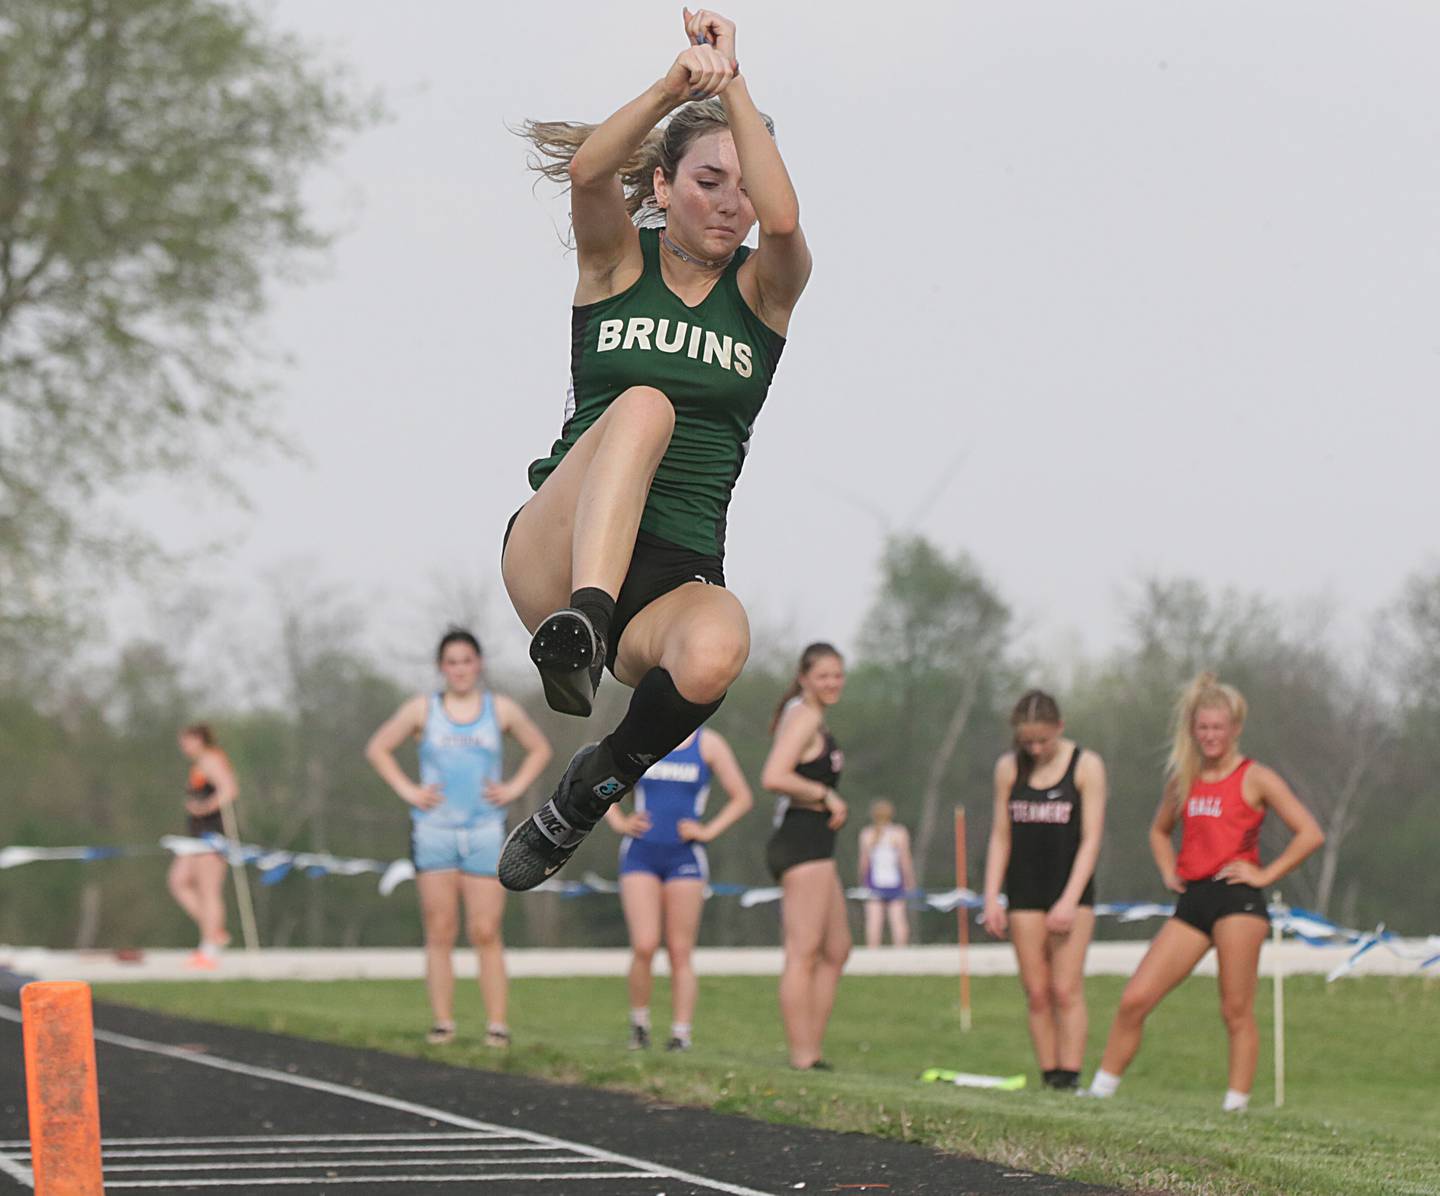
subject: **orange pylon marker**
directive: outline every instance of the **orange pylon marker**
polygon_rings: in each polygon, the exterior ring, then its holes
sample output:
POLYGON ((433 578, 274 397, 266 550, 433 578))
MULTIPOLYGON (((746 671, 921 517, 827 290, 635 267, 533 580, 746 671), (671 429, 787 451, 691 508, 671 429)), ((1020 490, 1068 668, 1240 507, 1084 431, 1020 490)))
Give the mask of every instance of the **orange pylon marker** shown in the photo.
POLYGON ((36 1196, 103 1196, 103 1186, 98 1094, 91 994, 88 984, 76 982, 33 982, 22 987, 21 994, 32 1167, 36 1196))

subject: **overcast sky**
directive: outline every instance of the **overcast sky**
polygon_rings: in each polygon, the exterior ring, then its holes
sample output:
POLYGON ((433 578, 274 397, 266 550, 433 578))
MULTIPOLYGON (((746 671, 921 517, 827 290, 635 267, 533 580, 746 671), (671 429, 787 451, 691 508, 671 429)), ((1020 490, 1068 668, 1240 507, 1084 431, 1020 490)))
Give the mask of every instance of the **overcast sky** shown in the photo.
MULTIPOLYGON (((727 577, 759 622, 852 644, 869 598, 884 528, 912 528, 975 557, 1033 629, 1032 642, 1104 648, 1116 639, 1120 596, 1143 572, 1187 573, 1289 599, 1325 593, 1355 620, 1433 556, 1440 499, 1440 70, 1440 7, 1432 3, 1238 2, 759 4, 728 7, 753 96, 775 118, 816 262, 731 509, 727 577)), ((409 628, 437 573, 497 579, 501 529, 527 495, 525 468, 557 435, 566 388, 574 263, 558 242, 567 205, 524 170, 525 146, 505 128, 524 117, 600 119, 650 84, 683 46, 679 4, 568 2, 491 6, 460 0, 286 0, 271 12, 384 94, 392 119, 359 137, 310 190, 317 220, 342 232, 322 281, 277 292, 269 328, 294 364, 280 376, 285 424, 311 461, 244 471, 256 507, 248 516, 156 506, 155 525, 179 545, 219 531, 234 545, 207 573, 234 588, 282 562, 304 560, 322 577, 365 594, 375 623, 409 628)), ((489 638, 516 642, 508 609, 496 602, 489 638)))

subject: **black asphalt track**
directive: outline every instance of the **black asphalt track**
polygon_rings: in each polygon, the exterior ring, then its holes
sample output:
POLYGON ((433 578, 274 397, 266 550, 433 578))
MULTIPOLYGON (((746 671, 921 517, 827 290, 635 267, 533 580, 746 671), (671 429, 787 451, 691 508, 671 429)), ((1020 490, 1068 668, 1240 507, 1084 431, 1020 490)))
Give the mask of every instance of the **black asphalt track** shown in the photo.
MULTIPOLYGON (((634 1097, 99 1005, 95 1010, 107 1191, 252 1192, 265 1196, 316 1196, 327 1191, 356 1196, 471 1192, 563 1196, 768 1196, 869 1191, 899 1196, 1077 1196, 1108 1191, 878 1138, 777 1125, 696 1109, 657 1105, 634 1097)), ((28 1155, 21 1039, 12 995, 0 1009, 0 1193, 24 1192, 28 1155)))

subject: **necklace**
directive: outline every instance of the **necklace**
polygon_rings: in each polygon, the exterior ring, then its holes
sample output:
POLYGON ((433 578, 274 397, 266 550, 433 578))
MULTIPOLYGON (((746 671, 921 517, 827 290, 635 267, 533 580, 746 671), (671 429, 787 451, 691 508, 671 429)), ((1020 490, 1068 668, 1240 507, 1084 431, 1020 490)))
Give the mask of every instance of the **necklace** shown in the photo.
POLYGON ((688 253, 682 249, 671 240, 663 228, 660 232, 661 244, 671 253, 682 261, 708 269, 720 269, 728 265, 734 256, 733 252, 722 259, 709 260, 688 253))

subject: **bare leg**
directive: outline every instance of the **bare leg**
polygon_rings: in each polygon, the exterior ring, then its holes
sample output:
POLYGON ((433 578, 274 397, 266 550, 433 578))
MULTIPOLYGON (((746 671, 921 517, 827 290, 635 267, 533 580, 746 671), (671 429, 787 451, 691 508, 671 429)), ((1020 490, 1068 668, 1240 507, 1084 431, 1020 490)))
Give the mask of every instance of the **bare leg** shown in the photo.
POLYGON ((504 889, 494 877, 460 874, 460 886, 464 897, 468 936, 477 953, 479 973, 478 979, 488 1024, 506 1027, 508 1011, 508 982, 501 931, 506 898, 504 889))
POLYGON ((1218 919, 1212 931, 1217 954, 1221 1010, 1229 1038, 1229 1088, 1247 1094, 1252 1090, 1259 1054, 1259 1033, 1254 1010, 1261 948, 1269 932, 1268 920, 1247 914, 1235 914, 1218 919))
POLYGON ((886 907, 891 933, 892 944, 897 947, 905 947, 909 945, 910 937, 910 928, 908 910, 905 900, 898 899, 887 902, 886 907))
POLYGON ((795 865, 781 876, 784 961, 779 990, 781 1011, 792 1067, 808 1067, 819 1058, 818 1043, 822 1033, 813 1026, 815 976, 827 925, 829 892, 835 882, 833 861, 814 861, 795 865))
POLYGON ((1102 1059, 1102 1069, 1115 1076, 1122 1075, 1139 1049, 1145 1019, 1161 999, 1188 976, 1210 948, 1210 939, 1195 928, 1173 917, 1160 930, 1125 989, 1108 1038, 1102 1059))
POLYGON ((452 954, 458 931, 459 873, 454 870, 419 872, 416 877, 425 940, 426 984, 434 1022, 438 1025, 454 1025, 454 978, 452 954))
POLYGON ((1078 910, 1071 931, 1065 935, 1051 935, 1050 950, 1051 1005, 1054 1011, 1057 1040, 1057 1067, 1077 1072, 1082 1068, 1088 1029, 1088 1012, 1084 995, 1084 967, 1086 953, 1093 934, 1095 918, 1093 908, 1083 907, 1078 910))
POLYGON ((884 917, 884 903, 879 900, 866 900, 864 913, 866 946, 870 948, 876 948, 882 945, 884 917))
POLYGON ((648 1009, 653 988, 653 960, 659 946, 661 934, 662 900, 660 878, 650 873, 630 872, 620 878, 621 901, 632 948, 632 958, 628 975, 629 1002, 631 1010, 648 1009))
POLYGON ((173 898, 191 920, 200 928, 203 922, 202 906, 195 888, 192 864, 197 857, 177 855, 172 861, 167 873, 167 886, 173 898))
POLYGON ((193 857, 196 896, 200 914, 199 923, 203 942, 223 946, 229 938, 225 928, 226 916, 224 888, 228 866, 226 859, 218 854, 206 854, 193 857))
POLYGON ((1010 935, 1017 958, 1021 983, 1026 995, 1028 1026, 1038 1066, 1042 1072, 1058 1068, 1059 1050, 1051 995, 1052 989, 1051 966, 1049 955, 1049 933, 1044 924, 1045 913, 1037 910, 1018 910, 1009 913, 1010 935))
POLYGON ((816 1058, 823 1056, 823 1040, 833 1008, 842 972, 851 950, 852 942, 844 893, 834 861, 825 861, 830 873, 828 898, 824 935, 813 976, 812 1043, 816 1058))
POLYGON ((651 387, 633 387, 621 394, 578 441, 517 516, 502 561, 502 575, 511 600, 524 625, 533 632, 548 615, 567 604, 573 590, 594 586, 615 597, 627 571, 649 487, 673 431, 674 411, 666 396, 651 387))
POLYGON ((663 887, 665 941, 670 961, 672 994, 672 1023, 692 1025, 698 997, 698 983, 694 967, 693 954, 704 904, 705 883, 701 880, 681 879, 669 881, 663 887))

